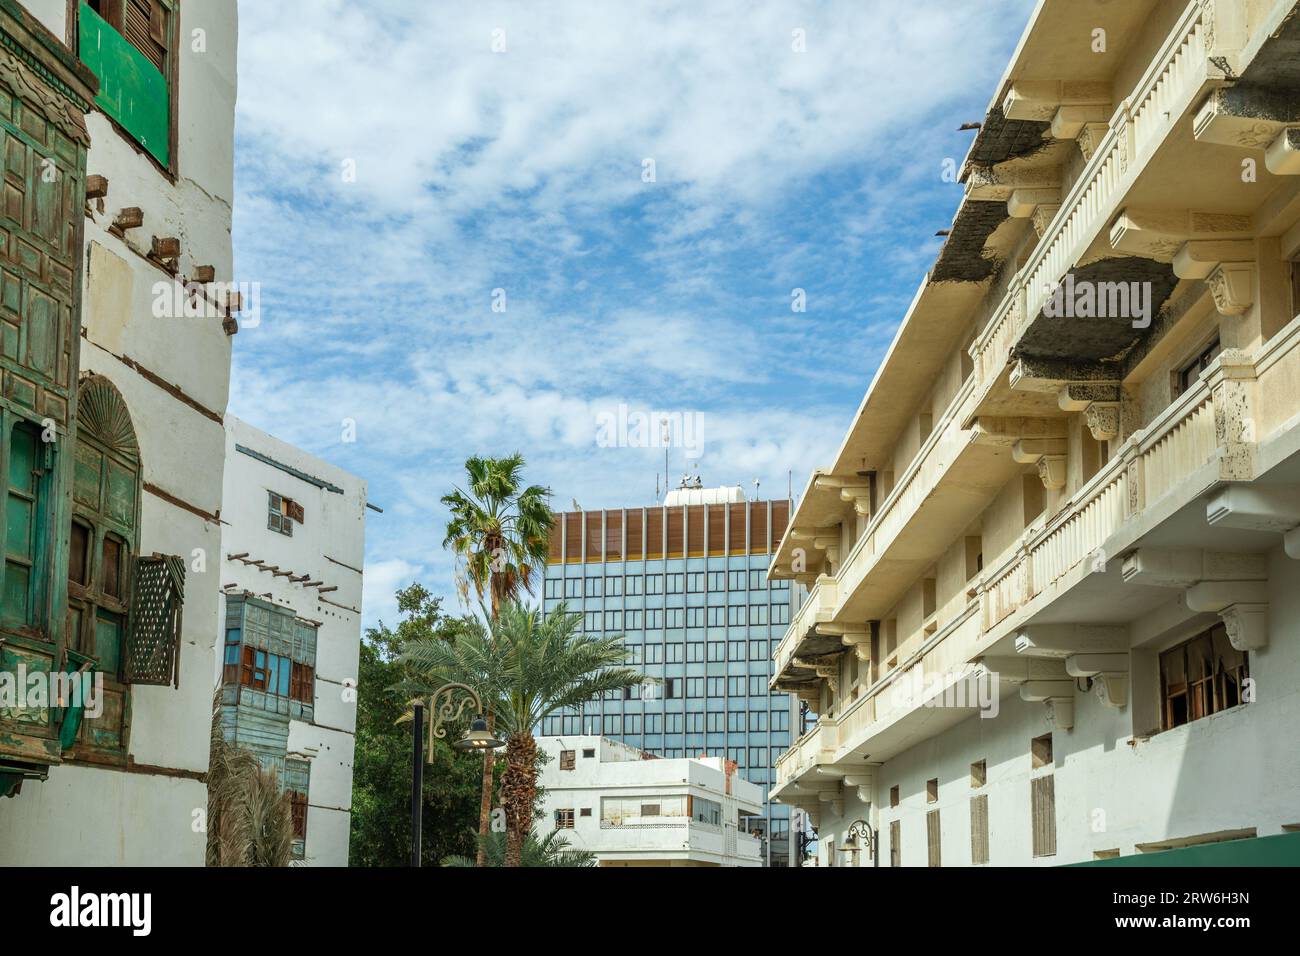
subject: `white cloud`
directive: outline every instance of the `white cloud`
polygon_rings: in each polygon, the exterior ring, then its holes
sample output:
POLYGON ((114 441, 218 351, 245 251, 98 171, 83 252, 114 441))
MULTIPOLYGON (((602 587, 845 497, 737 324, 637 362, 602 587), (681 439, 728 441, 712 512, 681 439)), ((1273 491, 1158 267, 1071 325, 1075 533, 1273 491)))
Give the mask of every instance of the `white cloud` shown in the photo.
POLYGON ((439 501, 470 454, 525 452, 530 478, 555 488, 557 506, 649 503, 664 462, 657 450, 596 448, 595 417, 620 402, 648 410, 699 411, 707 420, 704 478, 784 495, 789 469, 796 488, 832 453, 935 247, 958 195, 937 176, 959 104, 983 106, 1032 0, 953 4, 949 0, 731 3, 666 0, 411 3, 407 0, 283 0, 241 5, 236 252, 241 278, 263 282, 263 324, 237 336, 232 412, 364 475, 387 512, 368 521, 366 622, 392 617, 391 591, 418 575, 437 593, 452 594, 439 501), (790 291, 808 288, 809 313, 790 313, 790 291), (357 445, 339 444, 345 417, 358 421, 357 445), (509 294, 506 314, 491 312, 491 293, 500 286, 509 294), (655 159, 657 183, 641 182, 644 158, 655 159), (491 52, 494 29, 504 29, 508 52, 491 52), (807 53, 790 49, 795 28, 806 31, 807 53), (357 181, 344 182, 343 161, 355 161, 357 181))

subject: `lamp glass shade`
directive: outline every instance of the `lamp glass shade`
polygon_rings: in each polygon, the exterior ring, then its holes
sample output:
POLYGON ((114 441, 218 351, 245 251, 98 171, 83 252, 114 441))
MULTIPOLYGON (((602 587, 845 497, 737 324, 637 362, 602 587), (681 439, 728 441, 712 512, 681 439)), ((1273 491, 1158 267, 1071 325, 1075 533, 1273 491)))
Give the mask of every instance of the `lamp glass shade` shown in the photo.
POLYGON ((453 744, 454 749, 461 751, 480 751, 494 750, 503 746, 504 741, 494 737, 487 729, 487 724, 484 718, 478 717, 472 723, 470 728, 465 737, 453 744))

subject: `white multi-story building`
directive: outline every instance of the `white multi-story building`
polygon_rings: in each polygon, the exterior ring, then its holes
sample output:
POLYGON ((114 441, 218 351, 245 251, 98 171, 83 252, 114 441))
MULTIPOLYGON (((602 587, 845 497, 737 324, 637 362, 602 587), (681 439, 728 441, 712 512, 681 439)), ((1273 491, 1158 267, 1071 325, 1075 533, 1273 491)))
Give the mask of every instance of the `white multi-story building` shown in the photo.
POLYGON ((315 865, 346 866, 348 854, 362 592, 367 486, 363 480, 228 416, 223 551, 220 571, 224 605, 216 676, 222 688, 225 735, 256 753, 266 767, 275 769, 290 796, 294 811, 295 856, 315 865))
POLYGON ((1040 0, 960 169, 963 197, 936 263, 925 278, 835 456, 813 472, 772 563, 771 576, 799 580, 801 603, 776 653, 774 687, 798 694, 818 717, 778 761, 772 798, 801 807, 816 827, 819 864, 830 865, 883 865, 1226 864, 1300 859, 1300 634, 1300 3, 1286 0, 1040 0))
POLYGON ((539 737, 537 746, 548 755, 538 783, 544 789, 543 814, 536 830, 541 836, 557 828, 563 830, 570 848, 593 852, 602 866, 760 866, 763 862, 762 832, 764 816, 764 791, 737 774, 735 764, 717 757, 663 759, 601 736, 539 737))
POLYGON ((80 673, 102 681, 102 691, 82 709, 71 696, 0 701, 0 797, 0 857, 3 864, 203 865, 214 643, 218 628, 224 432, 233 333, 238 329, 231 242, 237 7, 232 0, 0 1, 0 136, 5 140, 0 228, 0 491, 0 540, 5 541, 0 586, 0 676, 80 673))

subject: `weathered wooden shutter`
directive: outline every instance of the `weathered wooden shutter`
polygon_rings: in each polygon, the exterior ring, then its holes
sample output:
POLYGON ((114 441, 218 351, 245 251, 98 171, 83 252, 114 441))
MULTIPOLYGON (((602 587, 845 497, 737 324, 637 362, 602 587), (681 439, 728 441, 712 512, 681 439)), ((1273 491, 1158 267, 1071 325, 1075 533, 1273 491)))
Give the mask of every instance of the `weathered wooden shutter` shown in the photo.
POLYGON ((941 838, 940 811, 936 809, 927 812, 927 836, 928 866, 933 867, 941 867, 941 838))
POLYGON ((1054 787, 1054 775, 1046 775, 1031 779, 1032 852, 1034 857, 1052 856, 1056 854, 1056 829, 1054 787))
POLYGON ((971 797, 970 807, 971 825, 971 860, 973 865, 989 863, 989 842, 988 799, 987 794, 971 797))
POLYGON ((890 867, 901 867, 901 821, 895 820, 890 822, 890 867))
POLYGON ((167 25, 168 11, 160 0, 125 0, 123 14, 123 36, 134 46, 161 72, 165 70, 166 58, 169 42, 167 25))
POLYGON ((285 513, 289 519, 299 524, 303 524, 305 520, 305 511, 303 506, 298 502, 288 499, 284 499, 285 513))
POLYGON ((176 556, 155 555, 150 557, 136 557, 134 564, 133 587, 124 672, 126 683, 164 686, 169 684, 179 687, 179 649, 182 626, 182 608, 184 592, 185 566, 183 559, 176 556))

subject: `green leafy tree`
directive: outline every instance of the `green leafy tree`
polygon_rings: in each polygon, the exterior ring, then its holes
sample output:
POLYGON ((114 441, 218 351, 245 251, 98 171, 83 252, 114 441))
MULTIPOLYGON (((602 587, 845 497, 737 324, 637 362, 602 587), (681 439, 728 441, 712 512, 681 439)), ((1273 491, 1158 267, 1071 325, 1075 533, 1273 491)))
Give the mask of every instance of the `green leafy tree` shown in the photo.
MULTIPOLYGON (((578 630, 580 618, 562 606, 544 619, 539 610, 511 601, 503 605, 489 632, 483 627, 464 627, 453 642, 422 640, 403 646, 403 657, 432 687, 443 681, 461 681, 477 688, 494 712, 499 730, 507 738, 506 762, 501 795, 506 818, 505 866, 519 866, 537 802, 538 752, 532 730, 551 714, 599 698, 603 693, 641 684, 641 674, 623 666, 625 655, 621 636, 583 633, 578 630)), ((486 858, 486 842, 480 842, 480 855, 486 858)))
MULTIPOLYGON (((451 511, 443 544, 457 555, 457 584, 465 598, 472 587, 481 603, 487 595, 492 621, 497 618, 501 605, 525 592, 531 593, 535 570, 546 558, 553 516, 546 501, 546 488, 523 485, 524 458, 517 452, 511 456, 497 459, 474 456, 465 461, 466 488, 456 488, 440 500, 451 511)), ((487 837, 492 803, 494 762, 491 754, 485 754, 483 762, 479 823, 480 846, 476 857, 482 866, 486 860, 483 840, 487 837)), ((488 730, 494 730, 494 713, 488 713, 488 730)))
MULTIPOLYGON (((431 597, 426 589, 416 583, 398 593, 398 605, 403 617, 394 631, 382 624, 367 631, 361 647, 358 681, 357 722, 349 861, 355 866, 407 866, 410 855, 410 827, 408 809, 410 800, 412 739, 410 724, 398 722, 407 711, 410 696, 402 693, 409 683, 407 669, 396 659, 403 640, 453 640, 465 622, 442 614, 439 600, 431 597)), ((447 741, 457 739, 449 732, 447 740, 435 740, 430 764, 424 769, 422 851, 425 861, 440 860, 449 855, 473 853, 476 845, 473 824, 479 800, 481 769, 479 762, 453 750, 447 741)))

